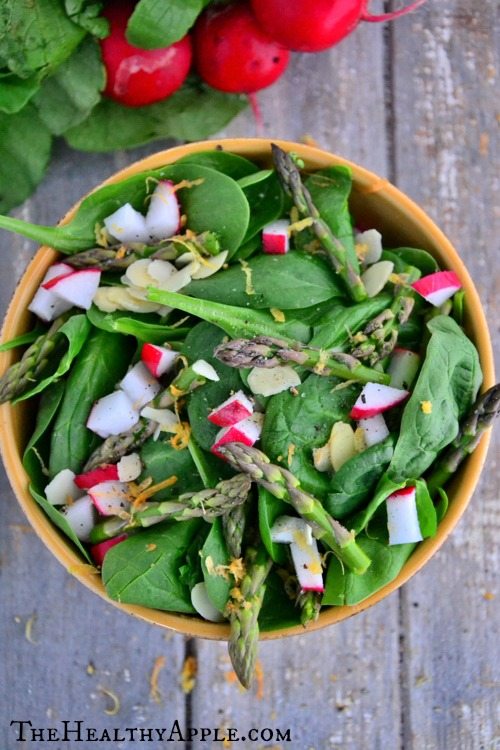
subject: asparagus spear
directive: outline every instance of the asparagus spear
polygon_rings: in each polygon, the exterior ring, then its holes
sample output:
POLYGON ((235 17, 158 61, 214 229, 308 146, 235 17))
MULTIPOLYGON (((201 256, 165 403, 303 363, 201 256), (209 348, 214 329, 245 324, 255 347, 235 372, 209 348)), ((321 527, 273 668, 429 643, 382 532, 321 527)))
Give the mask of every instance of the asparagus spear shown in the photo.
POLYGON ((58 335, 59 329, 68 320, 69 315, 62 315, 54 321, 46 333, 40 335, 27 349, 20 360, 9 368, 0 379, 0 403, 5 403, 22 394, 33 387, 39 377, 45 370, 64 341, 64 337, 58 335))
POLYGON ((267 336, 261 336, 251 339, 237 339, 220 345, 215 349, 214 354, 220 361, 229 366, 240 368, 257 367, 270 368, 287 363, 303 366, 319 375, 334 376, 348 380, 358 380, 362 382, 389 383, 390 378, 385 373, 368 368, 352 355, 340 352, 332 352, 304 346, 298 342, 292 342, 267 336))
POLYGON ((310 591, 300 592, 298 599, 298 604, 301 609, 301 624, 306 628, 309 623, 317 620, 321 607, 321 595, 316 592, 310 591))
POLYGON ((247 512, 246 503, 243 503, 231 508, 222 515, 222 525, 224 537, 229 553, 232 558, 239 558, 241 555, 242 544, 247 512))
POLYGON ((250 478, 243 474, 238 474, 229 479, 221 481, 212 489, 207 489, 194 493, 185 493, 172 500, 148 503, 147 508, 133 512, 130 518, 111 517, 96 525, 91 532, 91 542, 96 543, 112 538, 124 532, 141 527, 147 527, 166 520, 184 521, 200 517, 210 522, 218 516, 225 514, 242 505, 247 499, 251 484, 250 478))
POLYGON ((229 602, 227 609, 230 622, 230 634, 228 648, 233 667, 242 685, 248 689, 251 684, 257 655, 259 632, 258 617, 261 609, 266 587, 265 582, 272 565, 272 561, 263 545, 257 548, 251 547, 247 549, 244 560, 245 572, 242 582, 237 590, 238 596, 229 602))
POLYGON ((342 243, 333 233, 321 216, 313 202, 309 192, 302 182, 300 173, 292 157, 276 145, 272 143, 272 154, 277 173, 285 192, 290 195, 301 217, 313 219, 312 228, 317 238, 326 252, 335 272, 340 275, 354 301, 359 302, 367 298, 366 290, 360 277, 358 268, 352 264, 342 243))
POLYGON ((449 448, 440 458, 438 464, 427 480, 427 485, 431 496, 435 495, 439 488, 443 486, 450 477, 454 475, 459 466, 466 457, 474 451, 485 432, 492 424, 494 420, 500 413, 500 383, 493 386, 478 398, 463 422, 457 436, 449 448))
POLYGON ((357 574, 363 574, 372 562, 355 541, 354 533, 348 531, 324 509, 319 500, 303 491, 297 478, 287 470, 277 465, 271 464, 268 457, 258 449, 238 443, 229 443, 218 449, 235 469, 249 474, 250 478, 269 491, 272 495, 291 504, 299 515, 312 525, 314 536, 335 553, 338 558, 351 570, 357 574))

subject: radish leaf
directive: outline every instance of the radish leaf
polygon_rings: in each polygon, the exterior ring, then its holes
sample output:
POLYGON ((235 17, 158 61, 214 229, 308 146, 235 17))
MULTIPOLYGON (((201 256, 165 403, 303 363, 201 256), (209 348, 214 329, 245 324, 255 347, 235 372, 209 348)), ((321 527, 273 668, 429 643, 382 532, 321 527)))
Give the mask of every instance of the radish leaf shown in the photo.
POLYGON ((203 4, 202 0, 171 0, 167 3, 162 0, 140 0, 128 22, 126 38, 131 44, 144 49, 152 49, 166 47, 181 39, 189 30, 202 10, 203 4))
POLYGON ((11 73, 0 74, 0 112, 4 112, 7 114, 12 114, 16 113, 22 109, 32 97, 40 87, 39 76, 35 75, 28 78, 21 78, 11 73))

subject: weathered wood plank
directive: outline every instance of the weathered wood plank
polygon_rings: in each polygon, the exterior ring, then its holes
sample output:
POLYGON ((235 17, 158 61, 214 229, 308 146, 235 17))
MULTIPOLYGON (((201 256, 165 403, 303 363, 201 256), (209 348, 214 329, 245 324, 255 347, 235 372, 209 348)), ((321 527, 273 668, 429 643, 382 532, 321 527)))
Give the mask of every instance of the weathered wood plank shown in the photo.
MULTIPOLYGON (((397 184, 425 208, 454 242, 477 284, 498 353, 499 280, 497 255, 500 218, 498 211, 498 178, 500 163, 498 144, 498 43, 499 35, 497 3, 444 0, 438 4, 429 3, 415 18, 404 22, 411 33, 393 35, 394 94, 396 135, 394 152, 397 184)), ((463 520, 437 557, 402 590, 401 609, 402 648, 405 704, 404 747, 423 750, 494 748, 498 700, 498 612, 492 599, 498 567, 498 471, 499 439, 498 426, 481 483, 463 520)))

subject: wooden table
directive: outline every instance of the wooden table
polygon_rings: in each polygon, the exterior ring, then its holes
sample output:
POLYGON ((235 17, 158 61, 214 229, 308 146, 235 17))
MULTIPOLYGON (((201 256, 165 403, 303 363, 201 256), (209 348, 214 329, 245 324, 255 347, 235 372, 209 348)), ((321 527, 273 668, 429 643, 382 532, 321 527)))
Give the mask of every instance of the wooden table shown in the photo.
MULTIPOLYGON (((116 748, 223 747, 219 741, 172 743, 126 739, 115 743, 16 742, 10 720, 31 720, 34 728, 60 726, 59 721, 83 719, 88 727, 170 727, 175 719, 195 727, 237 727, 242 735, 251 727, 290 730, 291 743, 265 735, 260 741, 233 743, 233 747, 347 750, 492 750, 495 745, 495 710, 498 700, 498 600, 494 599, 498 547, 498 449, 499 427, 483 476, 468 511, 450 540, 420 574, 381 604, 347 622, 323 631, 261 646, 262 683, 245 695, 232 680, 225 644, 188 640, 137 621, 98 600, 63 570, 26 524, 4 476, 2 488, 2 661, 6 668, 3 691, 1 748, 116 748), (179 682, 185 655, 196 653, 199 673, 194 691, 185 696, 179 682), (159 702, 150 697, 149 678, 157 657, 166 658, 159 676, 159 702), (114 704, 106 690, 117 695, 121 706, 115 716, 105 714, 114 704)), ((500 150, 499 146, 498 21, 496 0, 432 0, 417 13, 387 28, 367 24, 338 47, 321 55, 296 55, 284 79, 260 96, 267 135, 298 140, 308 134, 323 146, 388 177, 432 216, 462 254, 483 300, 492 333, 498 345, 500 284, 498 268, 500 150)), ((82 155, 57 144, 47 177, 38 192, 15 213, 25 219, 51 225, 79 196, 119 167, 169 144, 163 142, 130 152, 107 155, 82 155)), ((34 247, 30 242, 1 233, 1 305, 3 311, 34 247)), ((223 135, 255 135, 252 118, 247 112, 227 128, 223 135)))

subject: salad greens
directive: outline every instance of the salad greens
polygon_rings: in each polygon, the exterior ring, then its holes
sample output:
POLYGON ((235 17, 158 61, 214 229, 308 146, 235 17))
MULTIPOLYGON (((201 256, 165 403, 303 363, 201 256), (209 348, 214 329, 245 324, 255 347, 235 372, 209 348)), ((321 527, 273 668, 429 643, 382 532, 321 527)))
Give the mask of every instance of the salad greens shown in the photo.
MULTIPOLYGON (((476 445, 500 408, 499 386, 476 398, 483 378, 476 348, 460 324, 465 299, 453 272, 444 275, 425 248, 384 248, 376 233, 357 235, 349 211, 350 171, 341 166, 302 176, 293 158, 274 147, 275 168, 266 170, 239 156, 216 150, 192 155, 172 164, 101 188, 83 200, 73 220, 64 227, 40 227, 0 216, 0 225, 51 245, 65 254, 63 270, 36 293, 43 300, 65 300, 68 309, 52 318, 52 306, 32 307, 41 317, 32 331, 1 347, 28 347, 0 379, 1 401, 32 398, 38 413, 23 459, 33 497, 84 557, 99 566, 108 596, 119 601, 230 622, 230 655, 243 685, 251 679, 259 630, 308 624, 325 607, 358 604, 397 577, 419 540, 433 536, 449 505, 444 485, 476 445), (164 239, 153 236, 151 216, 161 190, 164 239), (382 279, 376 292, 364 286, 367 268, 382 279), (409 359, 420 368, 410 387, 409 359), (138 240, 137 227, 150 235, 138 240)), ((93 23, 92 4, 67 3, 84 24, 93 23)), ((139 3, 136 23, 143 13, 157 13, 155 3, 139 3)), ((33 56, 17 62, 25 72, 33 56)))

